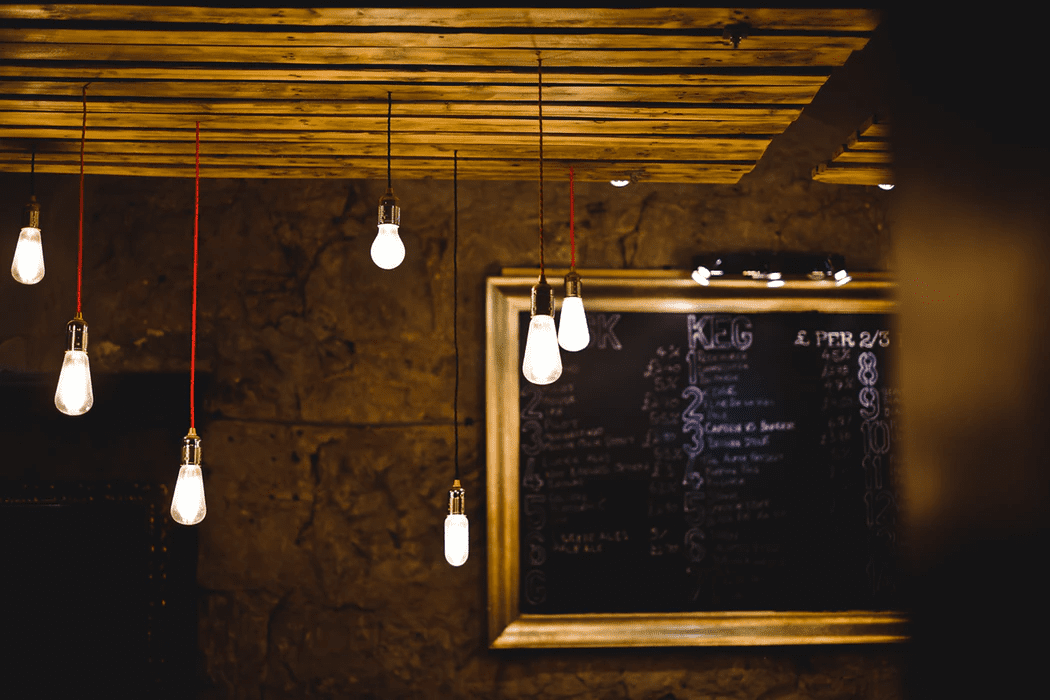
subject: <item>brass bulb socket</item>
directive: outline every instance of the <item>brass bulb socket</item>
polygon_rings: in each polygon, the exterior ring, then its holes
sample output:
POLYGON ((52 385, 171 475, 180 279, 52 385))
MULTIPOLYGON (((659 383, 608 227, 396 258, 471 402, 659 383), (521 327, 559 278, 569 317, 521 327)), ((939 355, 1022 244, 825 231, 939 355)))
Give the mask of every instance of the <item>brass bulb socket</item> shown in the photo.
POLYGON ((201 460, 201 441, 196 433, 194 428, 191 428, 188 434, 183 438, 182 445, 182 466, 200 466, 201 460))
POLYGON ((378 224, 392 224, 398 226, 400 225, 400 211, 399 200, 393 193, 392 188, 388 188, 386 192, 381 198, 379 202, 378 215, 378 224))
POLYGON ((23 209, 22 228, 31 228, 40 229, 40 206, 37 201, 35 195, 33 195, 23 209))
POLYGON ((541 281, 533 286, 531 292, 531 316, 544 315, 554 316, 555 310, 554 297, 552 287, 544 281, 541 281))
POLYGON ((565 297, 581 297, 581 277, 575 270, 571 270, 565 277, 565 297))
POLYGON ((67 324, 67 351, 87 351, 88 341, 88 327, 79 314, 67 324))
POLYGON ((465 513, 465 492, 461 485, 460 480, 455 479, 452 488, 449 492, 449 515, 461 515, 465 513))

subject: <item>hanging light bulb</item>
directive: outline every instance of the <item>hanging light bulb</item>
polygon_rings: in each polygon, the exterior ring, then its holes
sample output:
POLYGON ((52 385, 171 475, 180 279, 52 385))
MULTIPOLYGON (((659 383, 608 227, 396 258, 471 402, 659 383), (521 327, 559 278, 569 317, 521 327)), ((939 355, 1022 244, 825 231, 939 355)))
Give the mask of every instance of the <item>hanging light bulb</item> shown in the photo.
POLYGON ((542 385, 552 383, 561 376, 562 366, 556 328, 554 320, 555 304, 552 289, 546 280, 544 271, 543 220, 543 140, 542 117, 542 59, 538 59, 539 169, 539 234, 540 276, 537 284, 531 288, 531 319, 528 331, 522 367, 523 373, 527 380, 535 384, 542 385))
POLYGON ((201 441, 195 430, 195 368, 197 321, 197 288, 199 253, 199 214, 200 156, 200 123, 197 121, 195 140, 195 196, 191 328, 190 389, 189 395, 190 407, 190 428, 182 443, 182 462, 173 495, 170 511, 172 518, 178 523, 184 525, 196 525, 204 519, 206 512, 202 470, 200 466, 201 458, 201 441))
POLYGON ((65 415, 83 415, 93 406, 93 394, 88 355, 87 353, 88 327, 79 314, 67 324, 67 349, 65 353, 55 397, 55 405, 65 415))
POLYGON ((378 224, 378 232, 371 247, 371 256, 375 264, 382 269, 393 269, 400 265, 405 256, 405 247, 399 235, 400 215, 400 208, 398 204, 398 198, 393 193, 391 181, 391 127, 392 93, 388 93, 388 149, 387 156, 388 184, 387 191, 379 201, 378 224))
POLYGON ((469 525, 464 506, 464 492, 459 477, 459 436, 458 399, 460 379, 459 368, 458 321, 458 151, 454 151, 453 160, 453 197, 454 201, 453 254, 453 339, 455 363, 455 379, 453 405, 454 458, 455 476, 452 488, 449 492, 449 511, 444 523, 444 552, 447 562, 453 566, 461 566, 467 561, 469 554, 469 525))
POLYGON ((589 331, 581 293, 580 277, 575 268, 574 199, 574 170, 570 167, 570 243, 571 255, 570 270, 565 279, 565 298, 562 306, 558 336, 559 345, 565 350, 573 352, 580 351, 587 347, 590 341, 589 331))
POLYGON ((538 385, 550 384, 558 379, 562 372, 562 366, 556 329, 554 319, 555 304, 552 289, 542 276, 538 283, 532 287, 531 300, 531 319, 527 337, 522 369, 527 380, 538 385))
POLYGON ((67 325, 67 346, 55 396, 55 406, 65 415, 83 415, 93 406, 93 395, 89 363, 87 352, 88 328, 82 317, 83 219, 84 148, 86 140, 86 125, 87 105, 85 84, 83 91, 82 137, 80 156, 80 185, 77 264, 77 309, 75 317, 67 325))
POLYGON ((184 438, 182 444, 182 461, 172 500, 170 511, 172 518, 178 523, 184 525, 196 525, 204 519, 207 513, 201 466, 201 441, 192 427, 184 438))
POLYGON ((38 283, 44 276, 45 272, 40 227, 40 207, 34 194, 24 208, 22 226, 16 247, 12 264, 11 271, 13 278, 20 283, 29 285, 38 283))
POLYGON ((565 297, 562 305, 558 338, 558 343, 563 349, 573 352, 582 350, 588 346, 590 339, 588 324, 580 291, 581 285, 579 274, 572 270, 565 277, 565 297))
POLYGON ((371 256, 376 265, 383 269, 394 269, 405 259, 405 247, 398 234, 400 218, 400 208, 398 204, 398 199, 393 193, 392 189, 388 187, 387 191, 381 199, 379 205, 378 233, 371 247, 371 256))
POLYGON ((45 272, 40 227, 40 208, 35 196, 35 146, 31 156, 31 176, 30 199, 23 211, 22 225, 12 263, 11 272, 14 279, 20 283, 29 285, 38 283, 44 276, 45 272))
POLYGON ((451 566, 461 566, 467 561, 469 553, 469 525, 465 512, 464 503, 465 493, 458 478, 456 478, 449 492, 449 511, 444 524, 444 548, 445 558, 451 566))

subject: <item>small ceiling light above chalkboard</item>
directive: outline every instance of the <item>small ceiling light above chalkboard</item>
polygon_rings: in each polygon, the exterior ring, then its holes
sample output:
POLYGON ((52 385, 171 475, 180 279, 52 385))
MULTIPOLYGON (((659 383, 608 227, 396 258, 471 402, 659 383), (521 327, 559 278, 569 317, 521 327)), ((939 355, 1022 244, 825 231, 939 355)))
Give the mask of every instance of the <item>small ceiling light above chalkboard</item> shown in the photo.
POLYGON ((400 209, 397 198, 392 191, 391 166, 391 129, 392 93, 388 92, 387 153, 388 189, 380 199, 378 217, 378 232, 371 247, 371 256, 375 264, 382 269, 393 269, 399 266, 405 257, 405 247, 399 235, 400 209))
POLYGON ((467 561, 469 554, 469 525, 465 510, 465 492, 461 485, 459 469, 458 402, 459 380, 458 310, 458 152, 454 150, 453 167, 453 189, 454 211, 453 246, 453 338, 455 365, 455 377, 453 407, 454 447, 454 481, 449 493, 449 511, 444 524, 444 552, 446 560, 450 565, 458 567, 467 561))
POLYGON ((523 360, 522 369, 525 378, 532 383, 540 385, 550 384, 561 376, 562 368, 557 332, 554 319, 555 307, 553 291, 545 278, 543 234, 543 141, 542 118, 542 59, 538 57, 539 166, 539 239, 540 275, 537 284, 532 287, 531 298, 531 317, 523 360))
POLYGON ((697 265, 691 274, 692 279, 699 284, 703 286, 709 286, 712 277, 723 276, 725 271, 722 268, 723 262, 721 258, 716 257, 709 261, 704 261, 697 265))
POLYGON ((36 284, 44 277, 45 271, 40 226, 40 207, 35 196, 35 147, 31 156, 30 199, 24 209, 21 231, 16 246, 11 269, 12 277, 20 283, 28 285, 36 284))
POLYGON ((570 270, 565 279, 565 296, 561 312, 558 340, 560 346, 567 351, 576 352, 585 349, 590 341, 589 329, 581 294, 581 279, 575 268, 574 200, 574 171, 570 167, 570 239, 571 257, 570 270))
POLYGON ((698 256, 693 261, 694 267, 690 276, 698 285, 709 286, 715 277, 726 278, 740 277, 762 283, 771 288, 783 287, 789 279, 806 279, 819 282, 833 282, 837 287, 848 283, 853 279, 846 270, 842 255, 817 255, 801 253, 748 252, 698 256))

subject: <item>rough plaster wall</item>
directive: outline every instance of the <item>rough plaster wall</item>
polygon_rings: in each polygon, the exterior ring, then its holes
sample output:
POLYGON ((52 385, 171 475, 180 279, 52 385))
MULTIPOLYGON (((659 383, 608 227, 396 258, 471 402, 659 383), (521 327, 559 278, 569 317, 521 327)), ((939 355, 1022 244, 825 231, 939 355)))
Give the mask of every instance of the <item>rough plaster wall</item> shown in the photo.
MULTIPOLYGON (((442 526, 452 471, 451 182, 395 182, 408 257, 396 271, 378 270, 368 256, 382 183, 355 181, 203 181, 202 186, 199 368, 214 375, 201 422, 209 516, 200 527, 201 698, 344 698, 454 697, 473 698, 898 698, 901 650, 881 648, 488 651, 485 642, 484 403, 484 278, 505 266, 536 266, 536 187, 534 183, 460 183, 460 263, 461 415, 475 422, 461 430, 461 461, 472 529, 470 561, 458 570, 442 558, 442 526)), ((685 268, 696 253, 756 249, 841 253, 855 269, 885 269, 890 248, 885 195, 877 190, 755 176, 738 186, 576 185, 580 268, 685 268)), ((190 180, 88 177, 84 314, 91 328, 91 360, 96 371, 188 371, 192 194, 190 180)), ((65 325, 75 309, 76 179, 39 177, 48 272, 36 289, 0 281, 0 361, 39 372, 58 369, 65 325)), ((545 193, 548 265, 568 263, 568 190, 566 182, 548 182, 545 193)), ((25 179, 4 174, 1 222, 13 246, 25 179)))

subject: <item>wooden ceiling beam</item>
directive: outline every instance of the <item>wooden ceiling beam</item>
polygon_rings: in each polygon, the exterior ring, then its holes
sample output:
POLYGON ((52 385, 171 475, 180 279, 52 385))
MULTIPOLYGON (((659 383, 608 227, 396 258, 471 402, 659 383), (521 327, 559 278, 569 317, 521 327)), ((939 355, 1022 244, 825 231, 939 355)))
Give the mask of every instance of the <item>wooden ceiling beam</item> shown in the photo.
MULTIPOLYGON (((160 45, 26 43, 8 43, 4 45, 5 61, 59 61, 124 63, 281 65, 290 66, 430 66, 439 61, 446 66, 485 67, 535 67, 538 49, 532 47, 512 48, 486 47, 474 49, 406 46, 394 47, 198 46, 174 44, 160 45)), ((562 49, 541 51, 544 64, 548 69, 562 67, 598 69, 610 65, 644 65, 651 68, 722 68, 775 67, 786 64, 801 67, 826 67, 842 65, 854 49, 850 46, 832 46, 822 44, 806 49, 768 49, 732 48, 700 50, 562 49)))
POLYGON ((56 4, 52 5, 0 5, 0 19, 39 21, 83 21, 153 23, 327 27, 349 26, 364 27, 477 28, 497 29, 560 30, 631 28, 654 30, 720 30, 727 25, 742 22, 769 30, 786 31, 871 32, 878 25, 879 15, 873 10, 818 8, 814 9, 646 8, 589 8, 585 11, 573 8, 413 8, 409 11, 397 8, 260 8, 167 6, 151 5, 56 4))

